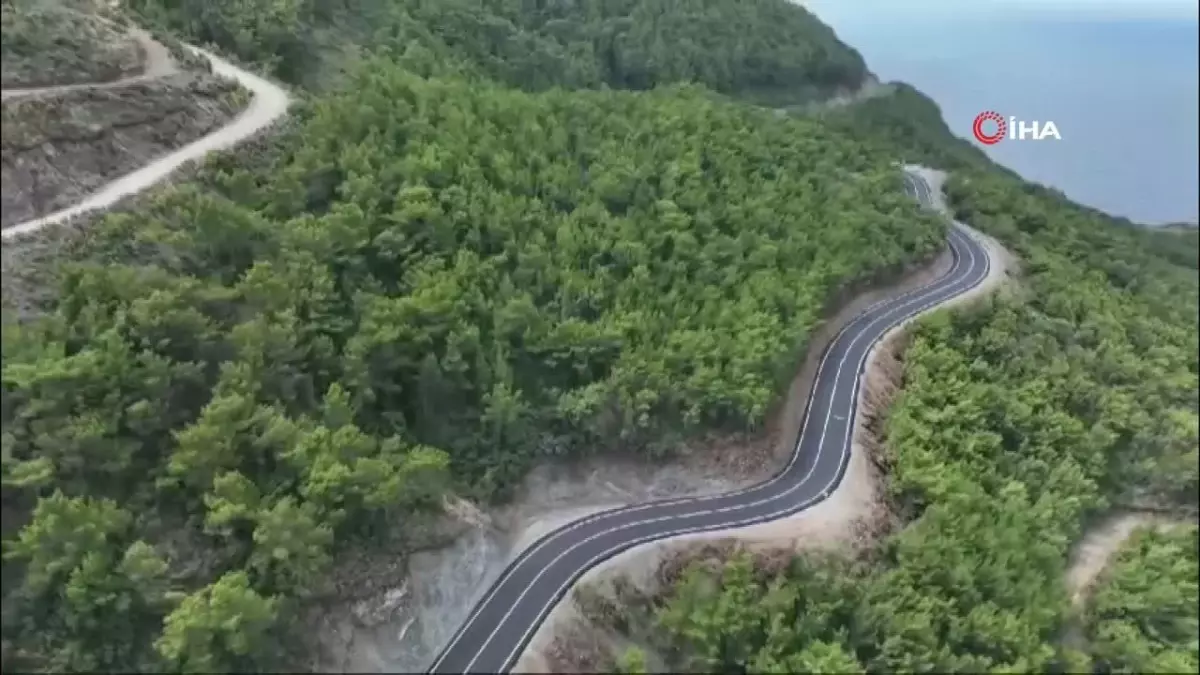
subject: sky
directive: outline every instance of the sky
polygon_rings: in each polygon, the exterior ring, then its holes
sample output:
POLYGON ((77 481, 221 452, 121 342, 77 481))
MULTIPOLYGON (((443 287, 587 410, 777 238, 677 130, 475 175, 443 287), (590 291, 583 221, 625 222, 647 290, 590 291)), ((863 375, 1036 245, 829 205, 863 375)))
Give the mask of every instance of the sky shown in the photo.
POLYGON ((804 4, 864 56, 871 70, 883 79, 907 81, 937 101, 952 131, 969 138, 974 115, 987 109, 1022 120, 1055 121, 1063 141, 1005 141, 984 149, 993 159, 1020 172, 1025 178, 1057 187, 1075 200, 1146 224, 1196 219, 1200 190, 1200 94, 1197 37, 1199 22, 1196 0, 907 0, 804 0, 804 4))

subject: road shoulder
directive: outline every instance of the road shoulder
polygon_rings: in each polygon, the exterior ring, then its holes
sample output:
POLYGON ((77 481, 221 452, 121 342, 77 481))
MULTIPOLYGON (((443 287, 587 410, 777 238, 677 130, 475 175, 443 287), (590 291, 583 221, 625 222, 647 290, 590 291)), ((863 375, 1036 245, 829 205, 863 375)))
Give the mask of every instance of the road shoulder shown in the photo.
MULTIPOLYGON (((586 604, 594 604, 597 597, 611 599, 633 593, 646 599, 657 595, 668 575, 664 570, 679 566, 684 559, 702 558, 741 547, 768 556, 804 551, 848 552, 870 544, 893 525, 883 499, 882 473, 878 465, 882 424, 901 380, 903 348, 907 346, 907 330, 917 318, 912 318, 889 330, 869 352, 863 374, 851 454, 845 475, 828 499, 793 516, 749 527, 683 536, 635 547, 589 570, 543 622, 513 668, 513 672, 586 672, 599 666, 595 659, 610 658, 623 646, 621 637, 594 623, 581 606, 580 597, 589 598, 586 604)), ((1015 272, 1015 259, 998 241, 964 225, 964 229, 986 249, 992 262, 987 278, 975 288, 928 311, 935 311, 974 302, 1001 289, 1015 272)), ((803 399, 794 400, 798 385, 806 396, 813 380, 802 370, 788 398, 790 408, 801 412, 803 399)), ((930 274, 933 279, 945 270, 930 274)))

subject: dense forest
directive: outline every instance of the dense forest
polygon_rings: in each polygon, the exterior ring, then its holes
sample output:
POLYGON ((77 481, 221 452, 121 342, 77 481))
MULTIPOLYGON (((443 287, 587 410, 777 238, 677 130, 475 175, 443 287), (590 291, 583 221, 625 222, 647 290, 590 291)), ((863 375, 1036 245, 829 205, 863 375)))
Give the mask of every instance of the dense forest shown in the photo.
POLYGON ((86 256, 67 266, 54 310, 43 320, 4 327, 3 421, 5 509, 29 518, 5 553, 5 629, 14 668, 51 670, 249 670, 277 667, 296 604, 319 592, 334 549, 363 545, 452 489, 482 497, 503 496, 539 457, 610 449, 662 453, 681 437, 714 429, 753 429, 762 422, 834 293, 929 257, 941 249, 945 226, 904 197, 897 169, 849 136, 811 122, 716 100, 705 90, 685 85, 644 94, 608 91, 526 93, 501 86, 421 77, 382 58, 367 64, 347 87, 296 110, 298 123, 268 167, 249 170, 228 162, 209 167, 207 182, 165 190, 139 211, 111 216, 90 231, 86 256))
POLYGON ((1128 542, 1095 590, 1086 612, 1086 630, 1100 668, 1104 672, 1161 673, 1193 673, 1200 670, 1196 641, 1200 630, 1198 581, 1200 577, 1200 531, 1193 525, 1161 532, 1151 528, 1140 530, 1128 542))
POLYGON ((803 9, 785 0, 605 0, 601 2, 566 2, 554 0, 278 0, 254 2, 239 0, 129 0, 128 5, 145 20, 177 30, 195 40, 213 43, 245 59, 266 63, 275 74, 287 81, 312 86, 329 80, 323 77, 363 49, 432 56, 439 70, 480 76, 525 89, 606 87, 644 91, 666 83, 696 82, 719 92, 779 105, 803 102, 838 91, 856 89, 867 76, 866 64, 855 51, 837 40, 832 30, 803 9))
POLYGON ((1067 615, 1061 579, 1068 548, 1090 516, 1113 502, 1197 503, 1197 265, 1166 239, 1077 206, 991 166, 967 144, 949 141, 935 106, 911 88, 813 118, 788 118, 744 102, 784 105, 862 83, 863 60, 804 10, 783 0, 553 2, 534 0, 128 0, 141 21, 211 43, 312 90, 266 153, 213 160, 198 180, 159 192, 142 209, 105 218, 78 247, 43 318, 3 326, 3 661, 6 671, 259 671, 291 666, 298 608, 322 595, 335 551, 373 545, 453 492, 502 499, 539 458, 616 450, 659 456, 693 433, 756 429, 789 378, 827 304, 854 284, 884 277, 940 251, 945 226, 904 197, 894 160, 909 159, 957 170, 947 191, 960 216, 1003 240, 1023 261, 1020 292, 966 312, 940 314, 918 325, 905 362, 905 391, 887 427, 892 499, 908 523, 863 562, 799 559, 779 577, 737 558, 718 575, 695 570, 659 607, 655 640, 681 665, 704 670, 894 671, 1077 668, 1083 664, 1195 663, 1195 645, 1148 632, 1132 639, 1113 605, 1137 596, 1146 616, 1187 614, 1119 571, 1089 618, 1095 649, 1085 655, 1060 650, 1056 637, 1067 615))
POLYGON ((1068 550, 1089 520, 1108 506, 1131 504, 1196 511, 1198 491, 1197 326, 1200 298, 1194 260, 1185 267, 1155 244, 1156 237, 1001 172, 978 167, 955 174, 946 191, 959 217, 998 237, 1022 259, 1020 289, 972 310, 939 313, 919 324, 905 355, 904 388, 888 419, 886 441, 890 498, 906 523, 864 561, 797 560, 784 574, 770 575, 736 559, 716 573, 695 568, 661 602, 655 623, 662 632, 651 642, 680 666, 702 671, 915 672, 1051 671, 1060 672, 1197 672, 1194 533, 1168 540, 1149 535, 1118 563, 1111 586, 1097 596, 1090 615, 1092 646, 1084 653, 1062 646, 1060 636, 1071 615, 1063 584, 1068 550))

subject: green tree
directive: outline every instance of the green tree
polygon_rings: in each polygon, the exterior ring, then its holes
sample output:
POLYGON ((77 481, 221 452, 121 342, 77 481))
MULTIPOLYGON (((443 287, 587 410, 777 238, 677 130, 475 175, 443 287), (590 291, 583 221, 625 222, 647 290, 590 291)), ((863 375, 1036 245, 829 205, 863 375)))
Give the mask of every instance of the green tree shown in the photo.
POLYGON ((334 539, 332 528, 321 523, 315 507, 306 503, 297 503, 292 497, 285 497, 258 515, 253 535, 254 549, 248 565, 269 582, 268 587, 281 591, 305 592, 311 587, 330 562, 329 549, 334 539))
POLYGON ((618 659, 617 666, 617 672, 632 674, 647 673, 646 660, 645 653, 639 648, 635 646, 627 649, 623 652, 618 659))
POLYGON ((263 597, 250 588, 248 576, 243 572, 231 572, 226 574, 211 585, 189 595, 166 617, 162 636, 155 642, 155 648, 170 668, 189 673, 256 670, 273 656, 274 630, 278 618, 279 600, 263 597))

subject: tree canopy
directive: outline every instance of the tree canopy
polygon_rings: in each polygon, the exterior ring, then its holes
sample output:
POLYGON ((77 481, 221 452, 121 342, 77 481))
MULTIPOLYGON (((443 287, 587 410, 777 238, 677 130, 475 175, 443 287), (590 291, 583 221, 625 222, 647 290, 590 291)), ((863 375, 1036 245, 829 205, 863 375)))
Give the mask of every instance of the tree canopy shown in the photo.
MULTIPOLYGON (((715 574, 695 569, 660 602, 657 642, 683 666, 728 672, 771 670, 903 672, 1081 671, 1093 664, 1103 672, 1196 672, 1195 534, 1145 535, 1118 562, 1111 581, 1094 600, 1089 616, 1090 645, 1082 655, 1058 642, 1071 615, 1063 583, 1068 553, 1088 519, 1111 505, 1150 503, 1160 508, 1197 507, 1199 458, 1197 454, 1198 284, 1194 264, 1184 265, 1156 239, 1168 234, 1142 231, 985 165, 967 164, 946 185, 957 218, 983 228, 1020 256, 1022 274, 1012 290, 969 310, 941 311, 918 323, 904 357, 903 389, 887 420, 885 446, 889 498, 907 524, 881 542, 870 563, 847 571, 844 562, 800 560, 778 578, 749 575, 737 559, 715 574)), ((962 158, 950 140, 931 145, 913 137, 907 151, 962 158)), ((881 145, 898 139, 875 129, 881 145)))
MULTIPOLYGON (((272 68, 276 75, 301 84, 333 64, 346 70, 337 87, 307 96, 265 152, 215 157, 195 180, 157 192, 139 209, 106 217, 61 270, 59 292, 45 316, 3 328, 4 667, 24 671, 256 671, 286 668, 297 609, 320 594, 336 550, 370 545, 454 491, 503 498, 540 458, 613 450, 662 455, 693 434, 759 428, 832 297, 926 259, 942 248, 946 226, 905 198, 895 159, 918 159, 957 170, 947 192, 959 216, 998 237, 1023 260, 1019 291, 968 312, 941 313, 919 324, 905 360, 904 391, 886 428, 891 497, 906 520, 866 565, 800 559, 778 578, 737 559, 709 578, 694 572, 661 604, 658 625, 678 664, 701 670, 900 671, 1044 670, 1069 663, 1054 640, 1066 614, 1061 579, 1067 549, 1087 516, 1118 500, 1197 503, 1197 285, 1195 267, 1163 233, 1147 234, 1022 182, 926 123, 937 108, 912 89, 811 119, 780 116, 746 101, 780 105, 862 83, 863 61, 804 10, 782 0, 555 2, 532 0, 258 0, 254 2, 129 0, 138 15, 272 68)), ((1132 634, 1110 608, 1142 592, 1132 579, 1096 603, 1093 657, 1116 668, 1180 662, 1189 652, 1176 638, 1132 634)), ((646 670, 646 655, 633 650, 619 664, 624 673, 646 670)))
POLYGON ((1200 669, 1200 646, 1196 643, 1200 629, 1197 581, 1200 577, 1198 528, 1193 525, 1163 532, 1152 528, 1141 529, 1127 542, 1092 594, 1086 613, 1086 627, 1100 673, 1192 673, 1200 669))
POLYGON ((46 317, 4 327, 3 416, 5 502, 26 520, 5 560, 14 620, 5 624, 23 669, 83 668, 91 657, 83 645, 113 644, 96 665, 113 669, 241 670, 277 667, 294 608, 320 592, 335 549, 364 545, 453 490, 485 498, 504 497, 539 458, 616 449, 661 455, 694 434, 760 427, 830 299, 844 288, 925 260, 943 247, 944 225, 904 197, 897 168, 846 133, 715 98, 708 89, 683 84, 646 93, 554 90, 532 93, 478 80, 422 77, 388 57, 366 62, 344 88, 298 106, 292 128, 259 167, 218 159, 194 182, 162 190, 136 211, 111 215, 88 232, 82 255, 62 267, 60 292, 46 317), (121 591, 130 630, 89 618, 109 601, 86 596, 101 583, 121 585, 130 550, 132 571, 157 580, 121 591), (80 607, 58 595, 79 574, 91 580, 80 607))
POLYGON ((868 75, 862 56, 838 40, 831 29, 800 6, 786 0, 609 0, 601 2, 570 2, 553 0, 187 0, 129 0, 128 5, 142 17, 173 28, 198 41, 211 41, 245 59, 267 63, 287 81, 311 84, 344 60, 348 48, 387 51, 397 55, 419 50, 433 56, 439 70, 458 69, 524 89, 604 87, 639 90, 680 82, 697 82, 715 91, 779 105, 799 103, 860 86, 868 75))

